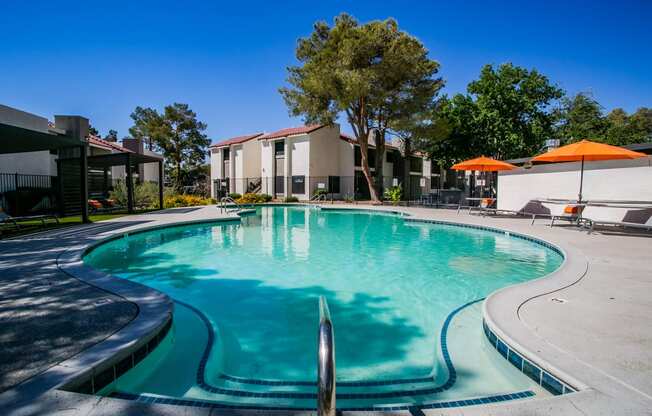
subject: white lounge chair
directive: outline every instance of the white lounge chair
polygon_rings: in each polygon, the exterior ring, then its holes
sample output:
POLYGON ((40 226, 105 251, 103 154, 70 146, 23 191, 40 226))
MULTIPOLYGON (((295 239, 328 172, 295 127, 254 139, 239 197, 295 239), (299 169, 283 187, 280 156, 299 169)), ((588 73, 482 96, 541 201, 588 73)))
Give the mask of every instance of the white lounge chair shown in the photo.
POLYGON ((629 211, 626 213, 621 221, 598 220, 589 218, 585 219, 590 223, 588 233, 592 233, 596 225, 605 226, 610 226, 634 229, 645 230, 652 230, 652 210, 648 209, 643 210, 629 211))

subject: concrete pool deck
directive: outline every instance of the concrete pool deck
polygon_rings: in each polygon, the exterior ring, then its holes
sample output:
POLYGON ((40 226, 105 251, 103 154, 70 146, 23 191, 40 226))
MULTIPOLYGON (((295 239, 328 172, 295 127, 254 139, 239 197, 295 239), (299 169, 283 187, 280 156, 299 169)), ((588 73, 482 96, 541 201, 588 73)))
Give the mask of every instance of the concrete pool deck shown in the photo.
MULTIPOLYGON (((565 264, 567 273, 502 290, 488 300, 485 311, 497 326, 496 330, 529 354, 533 354, 545 366, 571 378, 582 390, 568 395, 441 410, 421 410, 426 414, 493 414, 497 415, 536 414, 652 414, 652 323, 652 235, 633 236, 628 234, 587 233, 568 226, 548 227, 549 220, 538 220, 532 227, 528 219, 483 217, 447 210, 392 207, 418 218, 488 226, 528 235, 551 242, 566 251, 573 264, 565 264)), ((107 321, 101 325, 87 324, 77 343, 67 343, 65 349, 52 344, 33 354, 23 354, 20 348, 4 351, 2 361, 12 365, 0 367, 5 387, 19 384, 0 395, 0 409, 7 409, 3 414, 209 414, 211 409, 143 403, 46 389, 40 392, 36 387, 45 373, 34 375, 56 365, 62 365, 91 345, 111 336, 134 319, 133 305, 119 297, 91 287, 64 274, 57 266, 57 261, 68 248, 76 250, 112 234, 179 222, 225 218, 224 214, 212 206, 189 209, 179 209, 122 218, 105 222, 0 241, 0 261, 3 271, 0 277, 1 319, 0 340, 11 335, 15 344, 30 343, 29 334, 22 338, 19 330, 8 333, 5 324, 21 313, 37 321, 39 311, 35 306, 45 283, 69 279, 70 292, 51 291, 48 295, 63 305, 69 304, 64 296, 80 297, 84 308, 70 308, 55 313, 75 319, 75 313, 112 306, 98 315, 107 321), (11 292, 18 278, 32 283, 11 292), (32 260, 37 253, 38 263, 32 260)), ((45 333, 48 339, 66 327, 50 325, 46 316, 31 330, 45 333)), ((260 413, 253 411, 229 411, 212 409, 213 414, 260 413)), ((390 209, 358 205, 351 208, 390 209)))

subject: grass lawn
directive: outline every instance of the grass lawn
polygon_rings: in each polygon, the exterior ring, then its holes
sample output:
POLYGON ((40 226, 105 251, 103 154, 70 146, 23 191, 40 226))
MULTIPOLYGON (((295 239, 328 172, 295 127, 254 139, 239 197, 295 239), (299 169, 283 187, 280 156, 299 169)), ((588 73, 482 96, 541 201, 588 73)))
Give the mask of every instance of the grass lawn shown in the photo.
MULTIPOLYGON (((53 219, 47 219, 44 227, 40 220, 26 221, 18 223, 19 227, 18 229, 12 224, 6 224, 0 225, 0 239, 8 238, 43 231, 78 225, 82 224, 81 216, 60 217, 58 225, 53 219)), ((89 215, 90 222, 98 222, 130 215, 125 212, 118 212, 114 213, 93 214, 89 215)), ((149 211, 140 211, 135 213, 138 214, 149 211)))

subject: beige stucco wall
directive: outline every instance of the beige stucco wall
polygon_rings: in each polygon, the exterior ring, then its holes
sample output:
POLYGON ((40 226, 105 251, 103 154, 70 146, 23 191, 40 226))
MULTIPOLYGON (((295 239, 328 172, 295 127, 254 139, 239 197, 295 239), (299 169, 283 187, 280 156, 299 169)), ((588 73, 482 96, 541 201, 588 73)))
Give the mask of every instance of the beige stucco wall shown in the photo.
POLYGON ((315 177, 321 177, 336 176, 340 174, 340 165, 339 142, 341 142, 339 137, 340 131, 339 125, 335 124, 332 126, 324 127, 310 133, 310 176, 315 177))
POLYGON ((242 145, 243 151, 243 158, 242 177, 247 178, 255 178, 260 177, 261 171, 261 145, 260 141, 256 139, 252 139, 242 145))

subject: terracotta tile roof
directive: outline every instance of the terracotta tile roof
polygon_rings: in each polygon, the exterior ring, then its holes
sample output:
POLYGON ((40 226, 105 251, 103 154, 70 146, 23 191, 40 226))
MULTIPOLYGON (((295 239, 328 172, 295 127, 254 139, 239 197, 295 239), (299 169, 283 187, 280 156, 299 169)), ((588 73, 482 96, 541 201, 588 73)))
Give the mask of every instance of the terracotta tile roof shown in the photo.
POLYGON ((88 135, 87 139, 90 144, 104 148, 108 150, 115 150, 120 152, 133 153, 134 152, 117 144, 117 143, 107 141, 93 135, 88 135))
POLYGON ((223 140, 210 146, 212 148, 222 147, 230 145, 243 143, 263 135, 263 133, 257 133, 253 134, 235 137, 229 139, 223 140))
POLYGON ((294 135, 305 134, 312 132, 324 126, 322 125, 306 125, 308 126, 295 127, 282 129, 275 132, 266 134, 260 137, 259 136, 259 140, 270 139, 285 137, 294 135))

